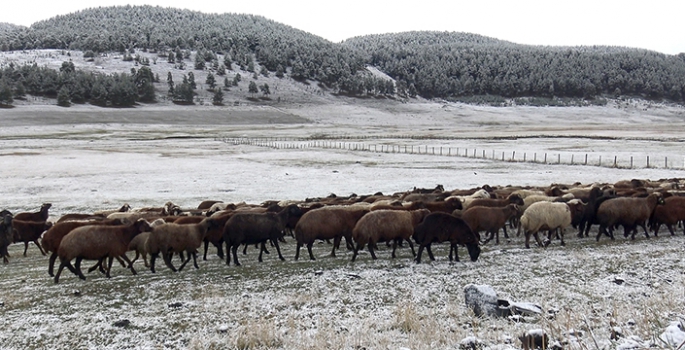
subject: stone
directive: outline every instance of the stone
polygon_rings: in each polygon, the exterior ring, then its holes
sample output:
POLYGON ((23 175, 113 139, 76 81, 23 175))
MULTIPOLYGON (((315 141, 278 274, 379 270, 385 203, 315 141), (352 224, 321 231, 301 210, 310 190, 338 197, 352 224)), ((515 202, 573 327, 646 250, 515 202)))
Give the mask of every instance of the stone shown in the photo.
POLYGON ((487 285, 480 285, 468 284, 464 289, 466 306, 473 310, 474 314, 479 317, 486 316, 494 317, 499 316, 497 311, 498 309, 498 301, 497 294, 493 288, 487 285))

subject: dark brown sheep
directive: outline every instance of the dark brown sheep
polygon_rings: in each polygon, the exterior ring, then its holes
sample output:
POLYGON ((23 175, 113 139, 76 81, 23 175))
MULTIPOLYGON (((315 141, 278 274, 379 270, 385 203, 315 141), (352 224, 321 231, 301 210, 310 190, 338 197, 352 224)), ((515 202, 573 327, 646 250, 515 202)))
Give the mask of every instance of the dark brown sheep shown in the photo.
POLYGON ((144 220, 139 220, 134 223, 129 225, 117 225, 113 226, 95 225, 82 226, 74 229, 61 240, 58 250, 58 255, 61 262, 55 277, 55 283, 58 283, 60 274, 65 266, 72 272, 77 275, 83 280, 86 279, 80 268, 82 259, 96 260, 100 261, 105 258, 109 258, 108 265, 106 271, 106 277, 110 277, 111 266, 114 257, 122 257, 128 264, 133 275, 137 273, 126 256, 125 253, 131 240, 137 235, 150 230, 150 226, 148 222, 144 220), (75 264, 71 265, 72 259, 76 259, 75 264))
POLYGON ((46 253, 38 242, 38 240, 45 231, 52 227, 52 223, 44 221, 25 221, 14 218, 12 221, 13 234, 14 236, 13 240, 15 243, 24 242, 25 248, 23 255, 27 256, 28 247, 30 242, 33 242, 40 250, 42 255, 46 255, 46 253))
POLYGON ((351 261, 355 261, 359 250, 368 244, 368 248, 373 260, 377 259, 374 250, 376 243, 381 242, 393 242, 392 258, 396 258, 396 253, 397 244, 405 240, 409 243, 413 255, 415 255, 414 247, 410 239, 414 232, 414 228, 431 212, 426 209, 420 209, 412 211, 384 210, 373 211, 365 215, 358 221, 353 230, 352 236, 356 244, 351 261))
POLYGON ((63 238, 74 229, 78 227, 90 225, 120 225, 123 223, 119 220, 104 220, 102 221, 68 221, 55 223, 51 228, 46 231, 41 240, 42 247, 46 253, 51 252, 52 253, 49 258, 49 264, 48 273, 52 278, 54 275, 54 264, 56 260, 59 246, 63 238))
POLYGON ((486 207, 504 207, 510 204, 515 204, 523 207, 524 203, 523 198, 518 194, 513 193, 505 198, 477 198, 472 200, 469 207, 481 206, 486 207))
POLYGON ((469 253, 471 261, 475 262, 478 258, 481 252, 478 235, 474 233, 465 221, 445 213, 432 213, 424 218, 423 222, 414 229, 413 239, 419 246, 415 262, 420 263, 423 250, 425 248, 431 260, 435 260, 431 248, 432 243, 450 242, 450 251, 449 258, 452 262, 452 252, 454 252, 455 260, 459 261, 457 250, 457 245, 465 245, 469 253))
MULTIPOLYGON (((673 226, 679 222, 685 220, 685 197, 676 196, 672 196, 664 199, 664 205, 658 205, 655 209, 650 221, 650 226, 653 231, 655 236, 658 234, 659 229, 662 224, 665 224, 672 235, 676 235, 673 226)), ((685 234, 685 227, 684 232, 685 234)))
POLYGON ((213 205, 217 203, 223 203, 223 201, 217 200, 204 200, 198 205, 197 209, 204 210, 210 209, 212 206, 213 205))
MULTIPOLYGON (((638 197, 622 197, 610 199, 603 202, 599 207, 597 211, 597 220, 599 223, 599 232, 596 238, 598 242, 602 232, 614 240, 613 230, 615 226, 619 225, 623 226, 627 236, 628 232, 638 226, 643 227, 646 237, 649 237, 645 224, 652 215, 657 205, 663 205, 664 201, 663 196, 659 193, 655 192, 644 198, 638 197)), ((635 232, 633 232, 632 239, 635 239, 635 232)))
POLYGON ((283 237, 286 224, 292 216, 302 216, 301 209, 295 204, 287 206, 278 213, 271 212, 259 213, 245 213, 237 212, 225 223, 223 236, 227 251, 226 254, 226 263, 230 266, 231 250, 233 254, 233 259, 236 266, 240 266, 237 256, 237 249, 242 244, 261 244, 262 248, 259 255, 259 261, 262 262, 262 254, 265 248, 264 242, 269 241, 276 247, 280 260, 285 260, 282 256, 278 242, 279 238, 283 237))
POLYGON ((18 220, 29 221, 34 221, 38 222, 43 221, 43 222, 48 220, 49 216, 48 212, 51 207, 51 203, 44 203, 38 212, 24 212, 14 215, 14 219, 18 220))
POLYGON ((312 251, 312 246, 316 240, 324 240, 333 239, 334 242, 331 256, 335 257, 335 251, 338 247, 342 237, 350 244, 352 243, 352 232, 358 220, 369 212, 368 207, 354 205, 350 206, 330 206, 312 210, 302 215, 295 228, 295 237, 297 244, 295 260, 298 260, 300 248, 306 244, 311 260, 315 260, 312 251))
POLYGON ((3 263, 5 264, 9 263, 9 258, 8 247, 12 242, 13 238, 12 227, 13 216, 10 211, 4 210, 0 214, 0 255, 3 259, 3 263))
POLYGON ((490 235, 486 238, 485 243, 489 242, 494 237, 496 240, 496 244, 499 244, 499 230, 504 228, 508 220, 519 215, 519 207, 515 204, 509 204, 504 207, 481 207, 479 206, 471 207, 461 213, 461 217, 469 226, 478 237, 480 231, 484 231, 490 235))

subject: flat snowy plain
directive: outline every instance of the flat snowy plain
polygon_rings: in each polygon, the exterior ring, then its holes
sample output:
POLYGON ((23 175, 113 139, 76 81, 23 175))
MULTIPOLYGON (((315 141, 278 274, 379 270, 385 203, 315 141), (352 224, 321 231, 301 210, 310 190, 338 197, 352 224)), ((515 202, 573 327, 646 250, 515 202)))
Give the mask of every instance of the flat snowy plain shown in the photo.
MULTIPOLYGON (((0 300, 4 326, 0 328, 0 348, 71 348, 322 349, 458 349, 463 338, 476 337, 486 349, 522 348, 518 337, 528 330, 543 329, 552 340, 572 349, 680 348, 682 344, 661 339, 670 323, 685 320, 685 238, 680 230, 677 236, 609 240, 579 239, 572 228, 567 230, 567 246, 524 249, 522 236, 484 247, 479 261, 472 263, 461 249, 462 262, 449 263, 445 247, 436 249, 436 261, 415 265, 407 248, 394 260, 382 246, 377 262, 364 253, 354 264, 349 261, 351 253, 343 252, 336 258, 327 257, 331 247, 324 243, 315 246, 316 261, 295 260, 293 239, 283 245, 284 263, 271 254, 258 264, 255 249, 240 257, 243 267, 227 266, 213 254, 195 271, 192 267, 176 274, 162 266, 154 275, 137 262, 138 276, 118 266, 110 279, 92 272, 84 282, 65 270, 58 285, 47 275, 47 260, 33 245, 23 258, 23 245, 10 246, 11 263, 0 267, 0 300), (470 283, 491 285, 503 297, 542 305, 544 318, 524 317, 523 321, 477 318, 464 306, 463 287, 470 283), (124 328, 114 324, 128 319, 124 328)), ((51 216, 116 208, 126 202, 135 207, 160 206, 168 200, 189 209, 206 199, 248 203, 336 195, 392 193, 441 184, 447 189, 515 185, 545 186, 554 183, 611 183, 624 179, 684 178, 685 108, 625 101, 611 101, 608 106, 575 108, 485 107, 423 101, 406 103, 338 98, 335 103, 254 107, 180 107, 154 105, 118 111, 85 106, 68 108, 24 106, 0 111, 0 178, 4 181, 0 207, 16 212, 37 210, 42 202, 52 202, 51 216), (574 155, 575 165, 531 163, 547 153, 549 162, 574 155), (441 148, 451 155, 401 154, 406 147, 434 151, 441 148), (264 145, 224 143, 223 138, 261 139, 264 145), (595 166, 600 155, 605 163, 615 156, 623 160, 620 167, 595 166), (496 160, 471 157, 474 149, 477 155, 495 155, 496 160), (327 143, 344 144, 345 149, 321 147, 327 143), (636 160, 632 170, 625 164, 631 155, 636 160), (507 160, 515 153, 517 161, 501 161, 502 152, 507 160), (649 169, 642 164, 648 155, 652 161, 649 169), (581 166, 586 153, 591 161, 581 166), (398 152, 379 152, 390 147, 398 152)))

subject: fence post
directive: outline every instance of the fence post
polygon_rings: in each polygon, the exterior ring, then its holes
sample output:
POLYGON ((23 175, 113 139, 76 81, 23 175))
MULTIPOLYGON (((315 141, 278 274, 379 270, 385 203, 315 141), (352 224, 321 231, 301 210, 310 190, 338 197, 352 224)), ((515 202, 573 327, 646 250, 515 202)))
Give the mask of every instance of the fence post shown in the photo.
POLYGON ((585 160, 584 165, 587 165, 587 162, 588 156, 589 155, 585 154, 585 160))
POLYGON ((486 157, 486 152, 484 149, 482 153, 483 154, 482 158, 485 159, 486 157))
POLYGON ((650 166, 649 161, 649 156, 647 156, 647 168, 651 167, 650 166))
POLYGON ((668 158, 666 155, 665 160, 665 167, 667 170, 668 166, 668 158))
POLYGON ((602 158, 600 154, 599 159, 598 167, 599 166, 603 165, 602 164, 602 158))
POLYGON ((441 145, 439 154, 442 156, 443 152, 443 148, 441 145))
POLYGON ((560 164, 560 156, 562 155, 558 154, 558 164, 560 164))
POLYGON ((504 161, 504 150, 502 153, 502 161, 504 161))
POLYGON ((536 163, 537 163, 536 156, 536 151, 534 154, 534 158, 533 162, 536 163))
POLYGON ((512 151, 512 156, 511 160, 512 162, 515 161, 515 151, 512 151))
POLYGON ((614 159, 614 168, 617 167, 617 156, 615 156, 614 159))
POLYGON ((544 163, 547 164, 547 153, 545 153, 544 158, 544 163))
POLYGON ((574 154, 572 154, 571 163, 571 165, 574 165, 574 154))
POLYGON ((476 151, 477 151, 475 147, 473 153, 473 158, 476 158, 476 151))
MULTIPOLYGON (((493 150, 492 153, 492 158, 494 161, 495 157, 495 150, 493 150)), ((685 166, 685 162, 684 160, 684 164, 685 166)))
POLYGON ((525 151, 524 153, 523 162, 526 162, 526 157, 527 153, 525 151))
POLYGON ((631 156, 630 159, 630 167, 632 170, 633 166, 633 156, 631 156))

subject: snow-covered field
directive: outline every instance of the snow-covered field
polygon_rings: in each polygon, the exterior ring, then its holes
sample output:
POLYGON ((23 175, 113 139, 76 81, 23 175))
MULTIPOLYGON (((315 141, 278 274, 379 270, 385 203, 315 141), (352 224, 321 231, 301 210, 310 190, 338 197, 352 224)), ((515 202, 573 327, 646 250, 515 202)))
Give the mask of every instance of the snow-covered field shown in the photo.
MULTIPOLYGON (((258 264, 255 249, 242 258, 243 267, 227 266, 215 256, 193 268, 175 274, 163 267, 154 275, 139 265, 137 277, 118 266, 109 280, 93 272, 84 283, 66 270, 57 286, 47 274, 47 259, 31 246, 27 257, 20 256, 24 246, 10 246, 11 263, 0 267, 0 300, 4 326, 0 328, 0 348, 125 348, 440 349, 459 348, 461 340, 474 335, 490 348, 521 348, 518 336, 531 329, 541 329, 570 349, 593 349, 657 347, 679 348, 659 339, 671 322, 685 320, 685 236, 608 240, 577 239, 569 229, 566 247, 523 249, 522 237, 514 237, 498 246, 487 244, 478 262, 449 263, 445 248, 436 251, 436 262, 415 265, 406 249, 394 260, 382 246, 377 262, 364 253, 354 264, 349 253, 327 258, 330 247, 324 243, 316 246, 317 261, 293 261, 294 244, 284 244, 285 263, 270 255, 258 264), (464 305, 463 287, 469 283, 486 284, 513 300, 540 303, 545 316, 521 321, 477 318, 464 305)), ((0 112, 0 178, 4 181, 0 207, 16 212, 37 209, 43 201, 53 203, 52 215, 117 208, 126 201, 135 207, 175 203, 190 209, 206 199, 254 203, 271 200, 402 191, 441 184, 447 189, 493 186, 607 182, 636 178, 683 178, 685 111, 680 107, 617 102, 605 107, 567 108, 494 108, 442 103, 338 99, 333 104, 179 109, 163 105, 116 111, 80 106, 69 108, 21 106, 0 112), (315 147, 285 149, 220 142, 220 138, 268 138, 271 142, 304 138, 352 143, 453 148, 493 152, 550 154, 623 154, 637 159, 669 157, 671 165, 634 169, 526 162, 315 147)))

